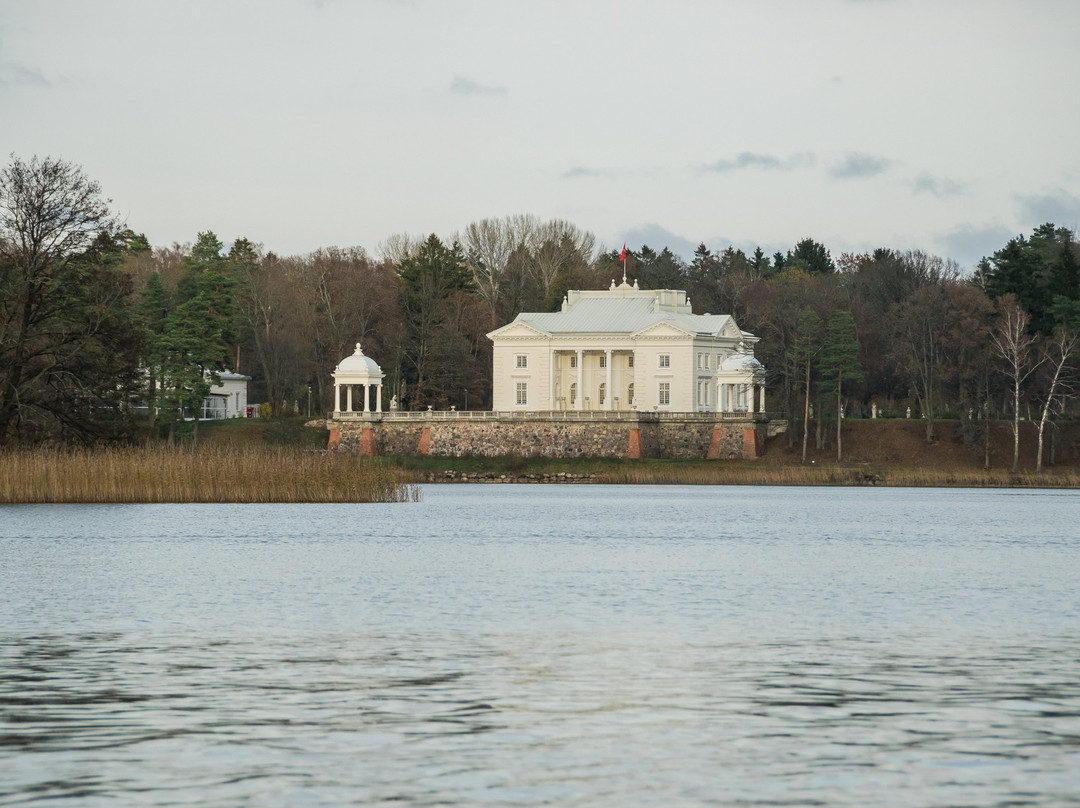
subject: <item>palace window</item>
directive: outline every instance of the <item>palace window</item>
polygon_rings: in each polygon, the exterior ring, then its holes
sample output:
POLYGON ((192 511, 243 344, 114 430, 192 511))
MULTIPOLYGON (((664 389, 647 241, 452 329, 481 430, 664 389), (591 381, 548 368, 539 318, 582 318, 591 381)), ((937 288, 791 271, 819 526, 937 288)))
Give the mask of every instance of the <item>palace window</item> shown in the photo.
POLYGON ((634 365, 634 355, 632 354, 628 356, 628 367, 633 369, 634 365))
POLYGON ((527 382, 516 382, 516 404, 519 406, 527 405, 527 382))
POLYGON ((605 355, 601 355, 599 358, 599 366, 601 369, 606 368, 606 353, 605 355))
POLYGON ((516 355, 516 368, 522 369, 527 367, 527 355, 518 354, 520 355, 516 355))
POLYGON ((576 368, 577 366, 577 358, 576 354, 570 356, 570 368, 576 368))
POLYGON ((570 386, 570 403, 572 406, 576 403, 577 391, 577 384, 573 382, 570 386))
POLYGON ((658 367, 663 368, 670 368, 670 354, 660 354, 658 358, 658 367))
POLYGON ((658 404, 661 406, 670 406, 670 382, 659 382, 658 399, 658 404))
POLYGON ((634 401, 634 383, 629 383, 627 390, 627 400, 628 406, 633 405, 634 401))
POLYGON ((599 401, 600 407, 604 405, 606 394, 606 383, 601 383, 599 386, 599 401))

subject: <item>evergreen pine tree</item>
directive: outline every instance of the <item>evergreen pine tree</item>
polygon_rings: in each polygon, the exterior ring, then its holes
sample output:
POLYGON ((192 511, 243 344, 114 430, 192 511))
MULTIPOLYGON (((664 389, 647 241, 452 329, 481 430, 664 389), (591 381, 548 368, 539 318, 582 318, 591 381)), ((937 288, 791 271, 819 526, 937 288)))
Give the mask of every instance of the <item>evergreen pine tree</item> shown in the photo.
POLYGON ((862 381, 864 375, 859 357, 859 344, 856 333, 855 323, 851 313, 845 310, 839 310, 831 316, 826 326, 825 338, 820 357, 819 364, 822 388, 836 397, 837 409, 837 460, 842 461, 842 445, 843 393, 845 383, 862 381))

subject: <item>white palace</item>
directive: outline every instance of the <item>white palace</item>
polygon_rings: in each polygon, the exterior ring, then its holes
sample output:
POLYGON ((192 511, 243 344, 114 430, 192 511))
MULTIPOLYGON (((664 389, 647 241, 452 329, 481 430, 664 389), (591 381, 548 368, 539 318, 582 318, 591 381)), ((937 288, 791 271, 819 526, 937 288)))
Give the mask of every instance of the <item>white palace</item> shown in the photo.
POLYGON ((579 410, 659 412, 764 412, 764 370, 752 353, 759 338, 740 329, 730 315, 710 314, 694 315, 684 290, 644 290, 624 282, 605 291, 568 291, 560 312, 519 314, 514 321, 488 334, 493 343, 493 410, 497 412, 579 410))

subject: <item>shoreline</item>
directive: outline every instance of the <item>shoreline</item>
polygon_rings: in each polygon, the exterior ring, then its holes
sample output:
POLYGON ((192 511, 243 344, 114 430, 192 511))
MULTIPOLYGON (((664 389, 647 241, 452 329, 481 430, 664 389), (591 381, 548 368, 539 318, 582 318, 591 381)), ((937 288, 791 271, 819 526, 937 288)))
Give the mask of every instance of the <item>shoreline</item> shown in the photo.
POLYGON ((415 484, 432 484, 643 485, 763 486, 784 487, 800 486, 815 487, 920 487, 1024 490, 1029 489, 1080 490, 1080 475, 1073 472, 1016 473, 997 471, 962 473, 915 469, 876 469, 871 471, 855 468, 800 467, 785 472, 781 469, 741 469, 715 474, 678 473, 677 468, 652 472, 648 469, 627 469, 622 472, 610 473, 462 471, 451 470, 423 472, 414 476, 415 484))

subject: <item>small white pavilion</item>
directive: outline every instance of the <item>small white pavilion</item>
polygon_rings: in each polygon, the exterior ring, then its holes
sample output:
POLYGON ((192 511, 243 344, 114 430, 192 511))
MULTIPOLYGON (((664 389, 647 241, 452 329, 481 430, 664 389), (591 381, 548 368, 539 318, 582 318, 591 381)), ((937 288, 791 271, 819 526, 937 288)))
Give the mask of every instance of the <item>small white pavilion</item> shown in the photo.
POLYGON ((765 412, 765 382, 766 376, 764 366, 752 355, 747 353, 744 343, 740 342, 735 348, 736 352, 722 360, 716 374, 717 400, 717 412, 765 412))
POLYGON ((360 343, 356 343, 355 352, 341 361, 333 372, 335 392, 334 418, 346 417, 350 414, 382 411, 382 385, 384 374, 377 363, 363 353, 360 343), (372 386, 375 391, 375 401, 374 408, 370 409, 370 395, 372 386), (360 402, 354 401, 354 388, 359 388, 360 402), (342 407, 342 387, 345 387, 345 408, 342 407), (353 408, 358 402, 360 405, 359 409, 353 408))

